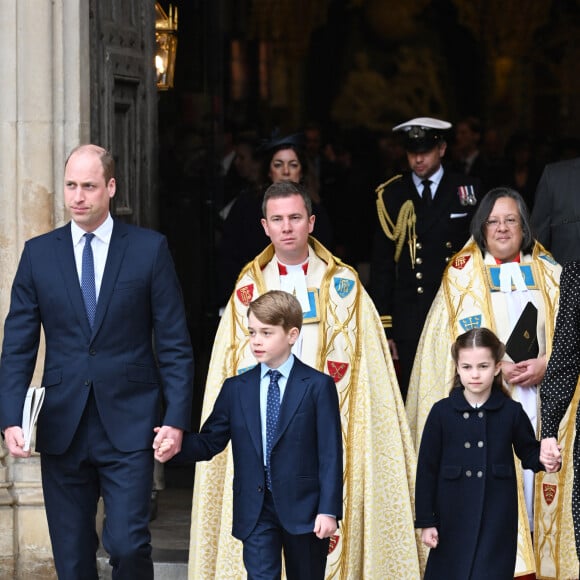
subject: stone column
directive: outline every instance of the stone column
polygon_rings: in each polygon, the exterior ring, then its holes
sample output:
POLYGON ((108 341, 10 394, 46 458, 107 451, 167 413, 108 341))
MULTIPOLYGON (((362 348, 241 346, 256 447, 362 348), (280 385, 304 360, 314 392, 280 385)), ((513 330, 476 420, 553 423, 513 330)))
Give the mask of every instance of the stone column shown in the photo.
MULTIPOLYGON (((0 58, 2 62, 3 80, 0 96, 0 266, 0 321, 4 321, 9 305, 10 288, 24 242, 29 238, 51 229, 67 220, 61 191, 65 155, 78 143, 88 141, 90 113, 89 90, 89 0, 3 0, 0 15, 0 58)), ((38 455, 26 460, 12 460, 0 449, 0 578, 56 579, 43 505, 38 455)), ((39 384, 42 372, 43 348, 41 344, 33 384, 39 384)))

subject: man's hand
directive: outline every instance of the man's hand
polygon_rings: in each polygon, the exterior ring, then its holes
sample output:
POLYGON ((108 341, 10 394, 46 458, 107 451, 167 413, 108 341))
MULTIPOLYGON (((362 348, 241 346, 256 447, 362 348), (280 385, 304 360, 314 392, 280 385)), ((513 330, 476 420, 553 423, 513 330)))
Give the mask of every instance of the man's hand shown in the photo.
POLYGON ((337 528, 337 523, 336 518, 327 515, 317 514, 315 521, 314 532, 319 539, 322 539, 330 537, 336 532, 337 528))
POLYGON ((155 428, 156 435, 153 442, 154 458, 161 462, 166 462, 174 456, 180 451, 183 437, 183 430, 173 427, 164 425, 160 427, 155 428))
POLYGON ((388 339, 388 343, 391 355, 392 360, 399 360, 399 357, 396 342, 392 339, 388 339))
POLYGON ((24 444, 24 438, 22 428, 19 426, 12 426, 5 429, 4 432, 5 444, 11 456, 15 457, 26 458, 31 457, 31 450, 25 451, 23 450, 24 444))

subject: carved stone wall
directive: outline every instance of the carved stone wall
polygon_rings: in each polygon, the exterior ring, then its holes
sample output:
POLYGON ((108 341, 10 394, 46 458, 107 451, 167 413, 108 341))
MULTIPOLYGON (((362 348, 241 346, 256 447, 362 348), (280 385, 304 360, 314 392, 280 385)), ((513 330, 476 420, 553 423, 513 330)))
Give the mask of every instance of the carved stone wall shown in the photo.
MULTIPOLYGON (((3 87, 0 96, 0 262, 0 320, 4 321, 9 305, 11 284, 25 240, 63 223, 66 219, 62 195, 62 180, 65 157, 72 147, 89 138, 89 58, 88 35, 89 23, 88 0, 7 0, 2 3, 0 22, 0 58, 3 64, 3 87)), ((19 578, 28 580, 57 578, 54 570, 41 490, 39 456, 24 460, 11 460, 2 446, 0 452, 0 580, 19 578)), ((34 380, 38 381, 40 373, 38 368, 34 380)), ((43 359, 42 344, 39 360, 43 359)))

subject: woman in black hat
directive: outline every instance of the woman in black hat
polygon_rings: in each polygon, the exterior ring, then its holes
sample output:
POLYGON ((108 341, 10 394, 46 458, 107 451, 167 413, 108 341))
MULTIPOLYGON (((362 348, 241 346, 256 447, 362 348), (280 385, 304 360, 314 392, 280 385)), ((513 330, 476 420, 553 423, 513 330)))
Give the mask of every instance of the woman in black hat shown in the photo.
POLYGON ((223 225, 223 235, 218 250, 218 294, 217 298, 219 305, 225 304, 233 289, 238 275, 244 265, 265 248, 270 241, 265 234, 260 222, 262 215, 262 200, 264 191, 273 183, 285 180, 303 183, 307 188, 313 203, 313 212, 316 217, 313 236, 324 245, 332 249, 332 236, 330 222, 327 214, 320 202, 317 179, 314 172, 310 171, 304 147, 304 137, 301 132, 291 135, 273 138, 259 147, 257 153, 262 159, 261 179, 240 193, 232 205, 223 225))

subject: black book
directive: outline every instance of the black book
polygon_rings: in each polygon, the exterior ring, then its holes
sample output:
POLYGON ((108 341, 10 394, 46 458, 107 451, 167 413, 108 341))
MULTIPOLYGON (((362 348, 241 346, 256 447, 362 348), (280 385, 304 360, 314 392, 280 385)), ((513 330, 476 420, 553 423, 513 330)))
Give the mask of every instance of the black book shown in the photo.
POLYGON ((537 337, 537 319, 538 313, 537 309, 532 302, 528 302, 525 307, 512 332, 506 343, 506 351, 515 363, 538 357, 539 347, 537 337))

